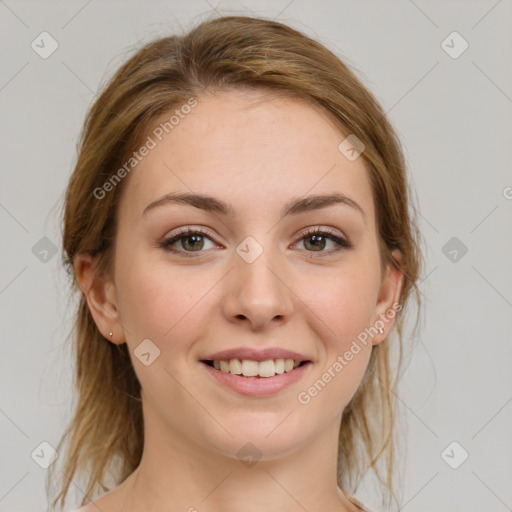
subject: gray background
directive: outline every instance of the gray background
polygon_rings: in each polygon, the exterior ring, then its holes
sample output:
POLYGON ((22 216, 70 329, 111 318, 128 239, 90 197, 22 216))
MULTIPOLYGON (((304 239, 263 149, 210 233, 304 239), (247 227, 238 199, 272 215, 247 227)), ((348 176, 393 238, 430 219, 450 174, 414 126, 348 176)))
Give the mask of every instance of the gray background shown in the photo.
MULTIPOLYGON (((67 338, 73 306, 68 302, 66 277, 60 266, 59 206, 66 183, 76 158, 76 142, 87 110, 101 81, 116 69, 131 48, 152 38, 187 29, 215 8, 222 14, 254 13, 278 19, 318 39, 344 59, 382 102, 402 138, 418 199, 418 210, 427 247, 427 262, 421 288, 426 297, 421 334, 400 391, 404 428, 406 472, 401 494, 404 512, 431 511, 501 512, 512 509, 512 393, 511 376, 512 248, 511 235, 512 205, 512 143, 512 0, 432 2, 426 0, 309 2, 302 0, 226 2, 216 0, 143 3, 139 1, 108 2, 92 1, 31 2, 0 0, 1 59, 0 100, 2 127, 2 180, 0 210, 3 238, 0 283, 1 324, 0 413, 2 464, 0 476, 0 511, 46 511, 44 488, 45 471, 30 456, 42 440, 56 446, 70 412, 70 365, 67 338), (60 46, 45 60, 30 47, 43 30, 49 32, 60 46), (456 30, 470 46, 455 59, 445 51, 460 52, 462 42, 450 35, 456 30), (460 462, 463 448, 470 456, 457 470, 449 466, 460 462), (455 440, 458 445, 443 452, 455 440), (53 243, 59 251, 52 256, 53 243)), ((369 504, 378 504, 370 478, 357 495, 369 504)))

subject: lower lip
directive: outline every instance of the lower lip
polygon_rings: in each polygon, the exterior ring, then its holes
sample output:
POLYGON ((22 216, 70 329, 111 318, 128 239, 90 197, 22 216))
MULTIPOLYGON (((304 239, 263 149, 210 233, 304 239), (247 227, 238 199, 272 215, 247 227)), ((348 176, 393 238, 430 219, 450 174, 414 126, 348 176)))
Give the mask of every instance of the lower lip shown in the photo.
POLYGON ((273 377, 246 377, 223 372, 212 367, 205 363, 201 362, 201 364, 218 382, 243 395, 254 397, 260 397, 274 394, 282 390, 296 382, 308 371, 312 363, 308 362, 288 372, 277 374, 273 377))

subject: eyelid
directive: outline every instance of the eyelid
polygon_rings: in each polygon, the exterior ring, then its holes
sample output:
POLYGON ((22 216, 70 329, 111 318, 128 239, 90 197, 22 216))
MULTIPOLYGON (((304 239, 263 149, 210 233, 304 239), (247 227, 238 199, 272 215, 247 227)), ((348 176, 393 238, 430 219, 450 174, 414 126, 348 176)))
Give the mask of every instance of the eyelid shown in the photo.
POLYGON ((348 243, 349 243, 348 238, 344 233, 330 226, 315 225, 313 226, 309 226, 299 233, 300 238, 297 240, 301 240, 303 238, 317 234, 324 234, 332 236, 337 238, 342 239, 348 243))
POLYGON ((207 236, 211 239, 213 235, 203 227, 186 226, 182 227, 176 229, 172 234, 167 235, 167 234, 163 237, 164 241, 170 239, 182 236, 193 234, 199 234, 207 236))

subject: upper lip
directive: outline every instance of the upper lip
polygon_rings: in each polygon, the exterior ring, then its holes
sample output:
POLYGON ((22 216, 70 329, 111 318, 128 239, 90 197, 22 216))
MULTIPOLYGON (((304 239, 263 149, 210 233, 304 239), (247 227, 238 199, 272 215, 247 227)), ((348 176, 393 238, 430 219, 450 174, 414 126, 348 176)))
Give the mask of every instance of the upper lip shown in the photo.
POLYGON ((262 349, 257 349, 246 347, 237 348, 225 350, 212 354, 203 360, 228 360, 232 359, 262 361, 273 359, 292 359, 299 362, 307 361, 311 360, 306 356, 297 352, 281 348, 273 347, 262 349))

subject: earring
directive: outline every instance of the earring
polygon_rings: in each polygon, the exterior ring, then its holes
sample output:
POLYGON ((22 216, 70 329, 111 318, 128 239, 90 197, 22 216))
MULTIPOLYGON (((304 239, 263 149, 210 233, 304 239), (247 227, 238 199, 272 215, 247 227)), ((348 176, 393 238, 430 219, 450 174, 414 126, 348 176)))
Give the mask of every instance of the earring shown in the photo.
POLYGON ((113 336, 113 332, 109 332, 109 336, 112 337, 113 336))
POLYGON ((384 334, 384 330, 381 326, 381 328, 379 328, 379 332, 380 334, 384 334))

